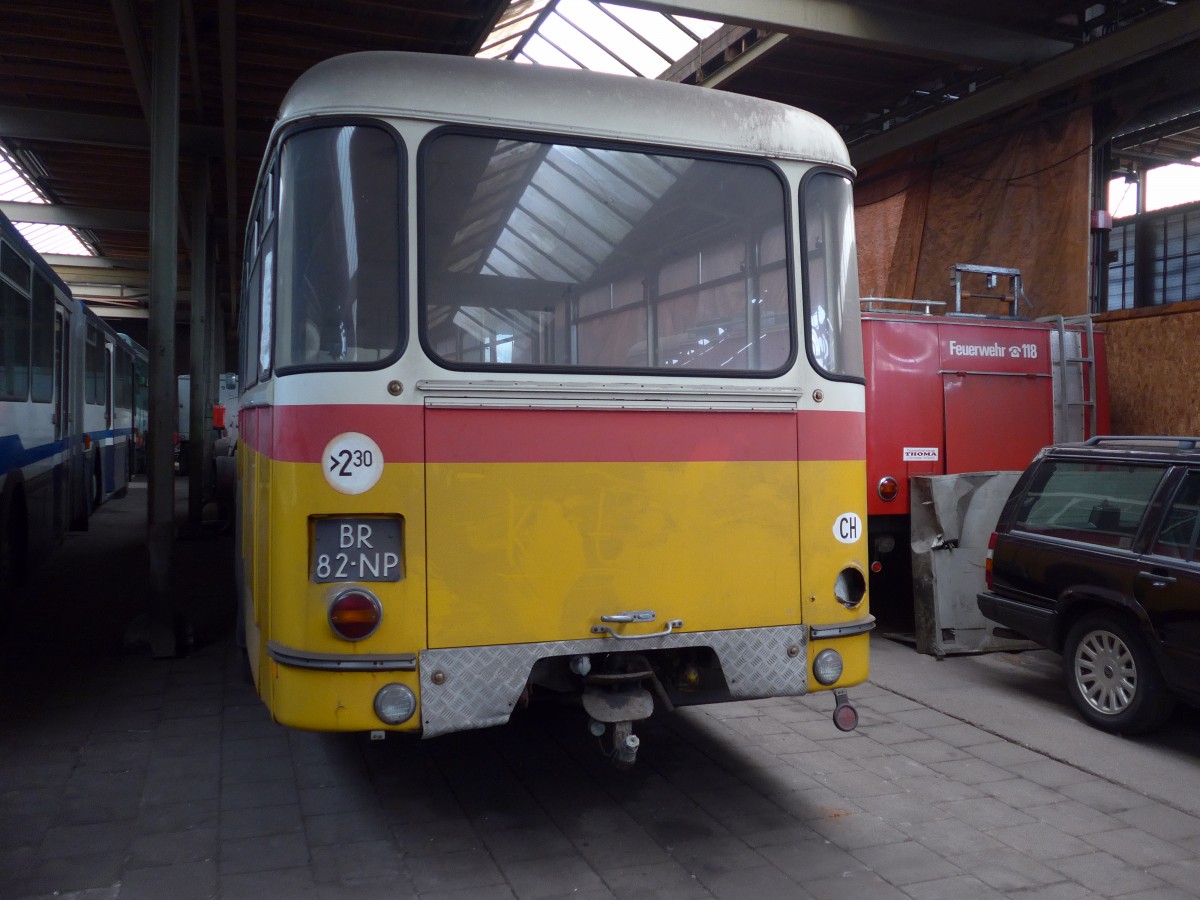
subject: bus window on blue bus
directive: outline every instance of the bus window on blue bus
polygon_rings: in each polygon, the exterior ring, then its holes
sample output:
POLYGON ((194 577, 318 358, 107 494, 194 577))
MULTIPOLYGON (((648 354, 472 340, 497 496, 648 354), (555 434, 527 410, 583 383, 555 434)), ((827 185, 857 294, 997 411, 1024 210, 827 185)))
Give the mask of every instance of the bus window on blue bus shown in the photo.
POLYGON ((29 381, 30 325, 30 299, 7 283, 0 282, 0 398, 10 400, 24 400, 28 397, 29 381))
POLYGON ((819 369, 836 378, 862 379, 864 371, 860 329, 857 261, 850 179, 841 174, 819 170, 804 180, 801 193, 803 215, 804 263, 808 324, 808 343, 812 361, 819 369))
POLYGON ((775 169, 754 163, 443 132, 428 142, 421 159, 422 299, 423 342, 434 358, 453 368, 519 367, 559 369, 676 370, 689 374, 772 374, 783 370, 792 358, 785 186, 775 169))
POLYGON ((85 404, 98 405, 105 403, 105 353, 103 337, 99 329, 89 323, 86 332, 85 363, 85 404))
POLYGON ((32 299, 32 376, 31 399, 36 402, 50 402, 54 395, 54 324, 55 304, 54 287, 41 273, 34 273, 32 299))
POLYGON ((281 154, 277 280, 275 287, 275 371, 292 368, 375 367, 393 357, 401 344, 400 151, 396 138, 379 126, 340 125, 297 131, 285 139, 281 154))

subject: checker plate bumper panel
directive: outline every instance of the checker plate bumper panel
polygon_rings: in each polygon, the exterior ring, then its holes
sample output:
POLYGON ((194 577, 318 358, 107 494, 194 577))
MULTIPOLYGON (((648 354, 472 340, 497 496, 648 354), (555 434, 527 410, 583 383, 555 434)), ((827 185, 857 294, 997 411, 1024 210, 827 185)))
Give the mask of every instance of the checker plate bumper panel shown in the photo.
POLYGON ((797 626, 671 634, 619 642, 611 637, 569 641, 424 650, 420 654, 421 706, 424 737, 493 726, 507 722, 525 687, 534 663, 545 658, 602 653, 710 647, 716 652, 733 700, 802 695, 807 691, 807 627, 797 626), (434 672, 442 676, 442 684, 433 683, 434 672), (787 651, 793 646, 800 650, 792 656, 787 651))

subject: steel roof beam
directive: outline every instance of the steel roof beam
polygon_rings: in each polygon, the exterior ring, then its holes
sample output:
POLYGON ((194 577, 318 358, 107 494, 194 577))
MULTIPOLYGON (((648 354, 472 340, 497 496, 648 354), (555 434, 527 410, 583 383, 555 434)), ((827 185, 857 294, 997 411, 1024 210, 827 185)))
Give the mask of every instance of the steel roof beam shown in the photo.
POLYGON ((726 0, 623 0, 626 5, 781 32, 838 44, 847 44, 941 60, 1005 66, 1029 65, 1072 49, 1071 43, 986 24, 925 13, 902 7, 841 0, 741 0, 735 5, 726 0))
POLYGON ((752 65, 758 60, 769 54, 774 48, 787 41, 787 36, 780 33, 773 33, 761 38, 744 52, 739 54, 730 62, 720 67, 710 75, 697 79, 696 84, 703 87, 715 88, 722 83, 752 65))
POLYGON ((54 266, 56 274, 76 291, 76 285, 86 292, 105 290, 112 292, 113 296, 128 296, 130 291, 134 291, 143 300, 149 288, 149 275, 147 271, 130 272, 126 270, 98 269, 68 265, 64 266, 54 266))
MULTIPOLYGON (((7 138, 125 148, 150 148, 149 126, 144 120, 138 119, 22 107, 0 106, 0 136, 7 138)), ((219 127, 180 124, 180 148, 189 155, 223 156, 225 150, 224 130, 219 127)), ((242 131, 237 134, 237 155, 242 158, 260 158, 266 143, 268 132, 252 133, 242 131)))
POLYGON ((1187 3, 1164 11, 1032 68, 1011 74, 1001 82, 918 117, 850 147, 851 161, 859 167, 886 155, 995 116, 1175 48, 1200 40, 1200 3, 1187 3))
POLYGON ((68 254, 42 253, 43 259, 51 266, 61 273, 62 269, 93 269, 127 271, 135 273, 148 271, 148 261, 144 259, 113 257, 83 256, 68 254))
POLYGON ((77 228, 91 229, 147 232, 150 224, 149 213, 145 211, 121 210, 10 201, 0 201, 0 211, 13 222, 60 225, 77 228))

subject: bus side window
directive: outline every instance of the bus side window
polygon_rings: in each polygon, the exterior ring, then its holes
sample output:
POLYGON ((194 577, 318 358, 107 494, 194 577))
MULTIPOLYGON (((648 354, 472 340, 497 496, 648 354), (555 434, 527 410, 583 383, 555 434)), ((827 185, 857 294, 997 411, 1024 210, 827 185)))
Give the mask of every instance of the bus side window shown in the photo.
POLYGON ((55 304, 54 289, 51 283, 36 271, 33 278, 32 347, 32 374, 31 397, 34 402, 51 402, 54 394, 54 314, 55 304))
POLYGON ((0 398, 11 400, 25 400, 28 394, 29 384, 30 309, 29 299, 6 283, 0 283, 0 398))
POLYGON ((279 281, 277 287, 278 367, 371 364, 390 357, 400 344, 401 304, 399 238, 400 183, 398 142, 387 132, 376 127, 348 125, 299 131, 287 140, 282 154, 279 281))

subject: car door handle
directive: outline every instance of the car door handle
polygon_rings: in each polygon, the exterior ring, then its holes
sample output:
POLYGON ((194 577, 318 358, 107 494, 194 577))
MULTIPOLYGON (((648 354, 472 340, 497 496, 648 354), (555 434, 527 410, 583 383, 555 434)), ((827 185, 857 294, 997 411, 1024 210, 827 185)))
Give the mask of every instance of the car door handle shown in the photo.
POLYGON ((1137 576, 1139 580, 1148 581, 1150 587, 1157 588, 1161 588, 1175 584, 1177 578, 1165 574, 1146 571, 1141 571, 1137 576))

